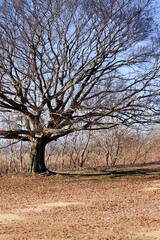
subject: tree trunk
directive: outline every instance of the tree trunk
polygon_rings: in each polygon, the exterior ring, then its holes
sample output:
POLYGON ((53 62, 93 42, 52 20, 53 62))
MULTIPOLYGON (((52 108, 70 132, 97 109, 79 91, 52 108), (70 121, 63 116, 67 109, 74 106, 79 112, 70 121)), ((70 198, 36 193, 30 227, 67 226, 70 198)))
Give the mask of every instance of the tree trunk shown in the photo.
POLYGON ((41 138, 39 141, 38 139, 36 143, 33 143, 31 150, 30 157, 29 168, 29 172, 35 173, 39 173, 46 172, 47 168, 46 170, 45 161, 45 148, 46 144, 41 138))
POLYGON ((108 168, 109 164, 109 150, 106 154, 105 158, 106 160, 106 165, 108 168))

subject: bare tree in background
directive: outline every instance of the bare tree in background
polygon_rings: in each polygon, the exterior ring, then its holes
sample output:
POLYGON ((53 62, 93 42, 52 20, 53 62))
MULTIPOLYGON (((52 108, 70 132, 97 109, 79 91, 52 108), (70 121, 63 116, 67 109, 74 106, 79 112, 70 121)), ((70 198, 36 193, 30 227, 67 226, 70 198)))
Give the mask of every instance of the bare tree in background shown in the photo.
POLYGON ((157 93, 155 78, 159 68, 158 64, 157 55, 150 37, 152 25, 152 20, 149 15, 151 9, 149 0, 124 1, 120 0, 92 0, 88 1, 76 0, 7 0, 1 1, 0 12, 0 116, 1 126, 0 135, 4 138, 32 142, 32 147, 30 157, 30 172, 46 172, 45 159, 45 146, 52 141, 76 131, 112 128, 120 124, 125 124, 137 122, 146 122, 154 110, 152 96, 157 93), (15 121, 9 130, 6 121, 6 113, 11 119, 20 113, 23 121, 15 121))
POLYGON ((89 147, 89 145, 91 137, 91 133, 90 131, 86 132, 83 131, 79 132, 75 132, 69 136, 69 138, 66 136, 62 144, 61 156, 62 168, 65 166, 65 162, 68 162, 66 158, 69 158, 69 162, 70 167, 79 168, 81 167, 82 168, 87 161, 88 160, 88 156, 91 150, 89 147))
MULTIPOLYGON (((98 160, 99 166, 106 163, 106 166, 125 165, 143 164, 150 162, 155 162, 159 161, 159 151, 157 147, 159 144, 159 139, 160 139, 158 135, 156 136, 155 132, 151 127, 146 129, 139 125, 133 127, 123 126, 118 126, 112 129, 105 130, 101 131, 93 131, 90 143, 91 142, 90 146, 92 154, 95 154, 94 158, 98 160)), ((156 131, 159 131, 157 127, 156 131)))

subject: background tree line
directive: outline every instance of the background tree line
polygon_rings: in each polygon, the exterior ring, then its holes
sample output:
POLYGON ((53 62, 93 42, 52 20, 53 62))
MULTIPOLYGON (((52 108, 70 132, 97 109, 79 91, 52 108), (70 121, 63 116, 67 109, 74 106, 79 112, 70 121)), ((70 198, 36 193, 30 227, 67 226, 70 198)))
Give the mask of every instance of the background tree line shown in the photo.
MULTIPOLYGON (((159 162, 160 151, 159 147, 160 141, 159 127, 154 127, 153 129, 142 131, 142 129, 138 127, 133 129, 126 127, 118 127, 112 130, 106 130, 102 132, 86 132, 84 131, 75 133, 69 136, 67 136, 53 144, 48 145, 46 152, 46 165, 53 171, 69 170, 70 169, 90 168, 91 169, 101 167, 107 167, 121 165, 132 165, 159 162)), ((14 172, 25 171, 27 170, 29 154, 30 145, 21 143, 16 143, 9 140, 3 144, 1 142, 0 163, 0 172, 14 172), (8 145, 8 148, 3 148, 3 145, 8 145)))

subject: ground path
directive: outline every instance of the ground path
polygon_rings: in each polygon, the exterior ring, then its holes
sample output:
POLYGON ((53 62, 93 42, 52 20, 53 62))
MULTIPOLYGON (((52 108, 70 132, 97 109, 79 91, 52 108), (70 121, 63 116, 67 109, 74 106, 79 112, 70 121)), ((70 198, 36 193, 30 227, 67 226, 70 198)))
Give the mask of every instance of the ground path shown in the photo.
POLYGON ((152 173, 131 175, 120 177, 116 175, 102 176, 85 176, 81 177, 61 176, 53 176, 45 177, 41 175, 37 176, 18 174, 5 175, 0 177, 0 240, 14 240, 27 239, 36 240, 40 239, 47 240, 64 240, 68 239, 73 240, 143 240, 156 240, 160 239, 160 175, 158 171, 152 173))

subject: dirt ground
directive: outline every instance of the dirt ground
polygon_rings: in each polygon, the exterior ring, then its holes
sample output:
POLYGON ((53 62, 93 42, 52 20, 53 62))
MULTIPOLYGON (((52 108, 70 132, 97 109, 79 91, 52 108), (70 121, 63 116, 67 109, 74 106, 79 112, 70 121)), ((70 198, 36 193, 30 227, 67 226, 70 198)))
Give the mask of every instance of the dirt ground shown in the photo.
POLYGON ((154 171, 145 173, 140 171, 135 174, 119 174, 84 176, 51 176, 20 174, 12 174, 0 176, 0 240, 16 240, 25 239, 36 240, 41 239, 46 240, 50 239, 57 240, 86 240, 149 240, 160 239, 160 171, 154 171))

